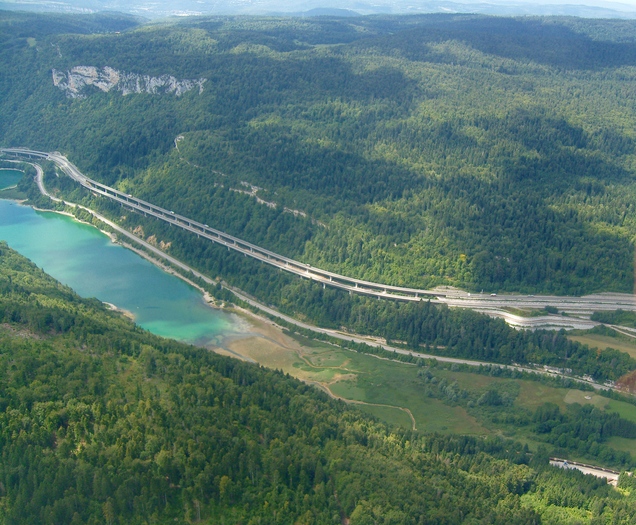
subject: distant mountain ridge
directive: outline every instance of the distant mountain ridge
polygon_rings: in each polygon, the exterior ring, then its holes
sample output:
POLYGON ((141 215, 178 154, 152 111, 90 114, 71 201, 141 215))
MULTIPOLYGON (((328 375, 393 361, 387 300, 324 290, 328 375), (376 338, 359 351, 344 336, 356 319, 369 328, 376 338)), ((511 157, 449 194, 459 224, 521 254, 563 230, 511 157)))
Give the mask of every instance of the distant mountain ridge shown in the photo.
POLYGON ((300 3, 293 3, 282 0, 266 0, 257 3, 232 0, 221 3, 203 2, 196 0, 177 0, 173 2, 158 2, 151 5, 139 2, 126 2, 119 0, 108 2, 101 0, 69 0, 53 3, 42 1, 27 2, 19 0, 13 2, 0 2, 0 10, 45 11, 76 13, 94 13, 104 11, 120 11, 154 19, 176 16, 211 15, 231 15, 235 14, 308 17, 323 16, 353 16, 375 14, 473 13, 511 16, 526 15, 553 15, 574 16, 586 18, 613 18, 632 19, 636 18, 636 7, 624 3, 581 0, 575 4, 567 3, 505 1, 501 2, 482 2, 435 0, 414 3, 398 0, 391 0, 381 3, 372 3, 352 1, 310 0, 300 3))

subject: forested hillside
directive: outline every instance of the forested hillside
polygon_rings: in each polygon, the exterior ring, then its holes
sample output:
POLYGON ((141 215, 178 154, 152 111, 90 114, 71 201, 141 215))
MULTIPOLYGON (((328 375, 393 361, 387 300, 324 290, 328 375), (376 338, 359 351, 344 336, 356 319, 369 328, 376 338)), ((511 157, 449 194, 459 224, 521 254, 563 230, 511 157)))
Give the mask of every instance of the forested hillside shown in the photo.
POLYGON ((535 291, 576 294, 601 290, 632 291, 634 242, 636 235, 634 169, 636 26, 632 21, 599 21, 564 18, 492 18, 469 15, 292 19, 276 18, 195 18, 130 28, 136 22, 114 16, 57 18, 3 12, 0 16, 0 143, 61 151, 90 176, 241 237, 315 265, 365 279, 422 287, 451 283, 471 289, 535 291), (54 84, 53 70, 66 74, 80 65, 121 75, 170 76, 177 80, 206 79, 201 88, 183 94, 129 93, 90 84, 78 99, 54 84))
MULTIPOLYGON (((228 288, 234 288, 259 300, 261 304, 275 306, 280 312, 321 327, 383 338, 390 344, 395 344, 414 351, 450 357, 466 358, 492 363, 533 365, 546 365, 566 370, 568 375, 589 376, 599 383, 618 380, 636 369, 636 359, 629 354, 611 347, 598 349, 568 339, 565 331, 541 330, 517 330, 502 320, 461 308, 450 308, 436 301, 406 302, 379 300, 328 287, 314 281, 302 279, 240 254, 161 221, 130 212, 123 215, 119 205, 109 200, 96 198, 69 178, 57 176, 52 164, 45 164, 45 184, 50 191, 62 193, 73 202, 81 203, 119 220, 121 225, 156 244, 170 245, 170 253, 204 274, 217 279, 215 287, 199 279, 197 284, 222 301, 234 302, 238 299, 228 288)), ((42 208, 60 206, 41 194, 31 176, 27 175, 18 185, 32 204, 42 208)), ((79 220, 92 221, 91 214, 69 207, 79 220)), ((322 337, 321 332, 311 332, 310 337, 322 337)), ((367 353, 376 347, 363 345, 367 353)), ((603 319, 607 314, 595 314, 603 319)))
MULTIPOLYGON (((282 374, 152 336, 97 301, 82 299, 4 245, 0 247, 0 519, 6 524, 122 523, 344 523, 485 523, 518 524, 586 522, 628 524, 636 511, 631 478, 623 478, 621 493, 598 480, 548 466, 545 451, 532 454, 526 448, 511 441, 432 435, 392 430, 282 374)), ((551 425, 556 415, 548 408, 542 420, 551 425)))
MULTIPOLYGON (((286 19, 233 17, 195 18, 144 25, 124 15, 48 16, 0 12, 0 145, 62 151, 89 176, 283 254, 354 276, 417 287, 451 283, 473 289, 582 293, 600 290, 632 291, 636 230, 634 169, 636 23, 558 18, 515 19, 451 16, 286 19)), ((538 438, 524 445, 502 437, 436 436, 390 428, 286 375, 150 335, 94 299, 82 299, 0 243, 0 522, 10 524, 239 523, 250 524, 632 523, 636 510, 634 478, 622 475, 618 491, 599 480, 548 466, 548 455, 557 450, 631 469, 635 459, 616 444, 636 436, 636 425, 624 414, 574 403, 566 409, 550 402, 522 410, 514 404, 515 392, 493 387, 478 395, 442 378, 434 367, 412 367, 423 398, 446 401, 538 438)), ((496 319, 428 304, 400 304, 355 297, 292 277, 91 196, 45 165, 47 188, 102 211, 130 229, 172 243, 170 253, 281 310, 322 325, 372 334, 411 348, 490 361, 550 364, 607 381, 635 369, 636 360, 616 350, 597 351, 568 340, 563 333, 517 332, 496 319)), ((43 206, 50 205, 25 178, 18 189, 43 206)), ((221 286, 210 291, 233 300, 221 286)))

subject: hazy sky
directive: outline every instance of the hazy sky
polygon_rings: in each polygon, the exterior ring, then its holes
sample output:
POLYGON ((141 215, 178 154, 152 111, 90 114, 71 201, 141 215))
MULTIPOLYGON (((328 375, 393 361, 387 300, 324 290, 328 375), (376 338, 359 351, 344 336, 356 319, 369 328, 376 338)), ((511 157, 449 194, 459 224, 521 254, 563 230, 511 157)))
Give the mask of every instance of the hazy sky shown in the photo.
MULTIPOLYGON (((615 9, 626 8, 630 8, 636 6, 636 0, 622 0, 619 2, 605 2, 601 0, 512 0, 509 2, 497 0, 484 0, 488 3, 503 3, 508 4, 512 3, 523 4, 559 4, 582 5, 605 7, 610 7, 615 9)), ((475 0, 467 0, 466 3, 474 3, 475 0)), ((478 2, 481 0, 476 0, 478 2)))
POLYGON ((485 14, 513 15, 554 14, 593 17, 607 17, 636 18, 636 0, 605 1, 601 0, 0 0, 0 7, 12 9, 32 9, 40 11, 67 11, 78 12, 110 10, 129 12, 151 17, 157 17, 175 14, 218 13, 260 14, 278 12, 282 13, 303 12, 320 7, 349 9, 361 14, 382 13, 465 12, 477 12, 485 14))

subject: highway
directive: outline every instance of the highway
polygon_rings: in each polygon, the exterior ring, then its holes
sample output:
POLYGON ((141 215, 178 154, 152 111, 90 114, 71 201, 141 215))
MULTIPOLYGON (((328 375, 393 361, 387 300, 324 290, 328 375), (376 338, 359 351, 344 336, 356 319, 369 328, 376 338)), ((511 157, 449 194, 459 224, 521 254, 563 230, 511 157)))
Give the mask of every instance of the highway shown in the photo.
POLYGON ((28 159, 39 158, 54 162, 63 172, 94 194, 106 197, 132 210, 161 220, 231 249, 283 270, 321 283, 326 286, 330 286, 347 290, 353 293, 375 296, 404 301, 419 301, 424 297, 433 298, 440 295, 438 291, 407 288, 375 283, 348 277, 321 269, 280 255, 181 215, 92 180, 84 175, 62 155, 56 152, 48 153, 20 148, 0 149, 0 152, 28 159))
MULTIPOLYGON (((535 368, 523 366, 484 362, 467 359, 439 356, 400 348, 389 345, 382 339, 345 333, 337 330, 322 328, 297 320, 259 302, 239 290, 224 284, 224 287, 231 291, 237 298, 265 313, 298 327, 325 334, 336 339, 375 346, 396 354, 408 355, 424 359, 431 359, 443 362, 466 365, 475 367, 488 366, 555 377, 565 377, 579 383, 590 385, 596 390, 615 389, 609 385, 604 385, 582 378, 566 376, 559 372, 545 368, 535 368)), ((217 285, 216 281, 201 273, 123 228, 104 216, 86 207, 59 199, 48 193, 44 185, 42 168, 38 164, 29 162, 36 170, 36 182, 41 193, 57 202, 63 202, 68 206, 81 208, 112 228, 116 232, 129 239, 164 260, 211 285, 217 285)), ((139 252, 143 257, 149 257, 142 252, 139 252)), ((177 277, 183 277, 177 273, 177 277)))
POLYGON ((479 294, 473 294, 450 287, 439 287, 432 290, 393 286, 356 279, 318 268, 275 253, 191 219, 100 183, 87 177, 65 157, 58 152, 47 153, 23 148, 3 148, 0 152, 9 155, 26 160, 43 159, 53 162, 65 173, 95 195, 110 199, 127 208, 147 216, 151 216, 233 250, 290 273, 335 288, 362 295, 399 301, 414 302, 431 299, 455 307, 468 308, 491 316, 505 319, 510 325, 522 328, 571 328, 588 329, 599 324, 588 319, 596 311, 623 309, 636 312, 636 299, 633 295, 610 293, 581 297, 479 294), (556 307, 562 315, 547 315, 528 317, 511 313, 508 309, 541 309, 546 306, 556 307))
MULTIPOLYGON (((225 288, 229 290, 239 299, 272 317, 280 319, 292 325, 315 332, 327 335, 336 339, 375 346, 396 354, 408 355, 425 359, 432 359, 453 364, 459 364, 477 367, 482 366, 492 366, 507 369, 556 377, 563 377, 563 375, 552 370, 478 361, 467 359, 438 356, 404 349, 389 345, 382 339, 345 333, 341 331, 319 327, 297 320, 259 302, 237 289, 224 284, 225 288)), ((68 206, 81 208, 91 214, 110 227, 116 232, 126 237, 162 259, 211 285, 217 285, 216 281, 201 273, 149 243, 126 230, 104 216, 86 207, 70 202, 65 202, 68 206)), ((31 164, 37 170, 36 182, 41 193, 57 202, 63 202, 47 192, 43 180, 43 169, 37 164, 31 164)), ((580 383, 587 384, 598 390, 607 389, 609 385, 604 385, 580 378, 568 376, 568 378, 580 383)), ((141 256, 148 257, 143 252, 137 251, 141 256)), ((183 277, 177 273, 177 277, 183 277)))

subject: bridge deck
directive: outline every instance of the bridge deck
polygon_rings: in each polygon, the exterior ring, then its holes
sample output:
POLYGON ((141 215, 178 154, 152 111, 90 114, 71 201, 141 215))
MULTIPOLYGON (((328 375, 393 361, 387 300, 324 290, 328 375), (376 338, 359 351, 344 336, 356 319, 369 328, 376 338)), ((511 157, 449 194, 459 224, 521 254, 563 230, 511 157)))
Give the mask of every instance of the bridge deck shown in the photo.
POLYGON ((424 298, 444 297, 446 293, 430 290, 409 288, 379 283, 353 278, 311 266, 268 250, 189 218, 130 195, 86 177, 80 170, 58 152, 49 153, 19 148, 6 148, 3 152, 26 158, 42 158, 53 162, 70 177, 95 194, 108 198, 135 211, 152 216, 217 243, 290 273, 319 282, 326 286, 347 290, 351 293, 402 301, 420 301, 424 298))

